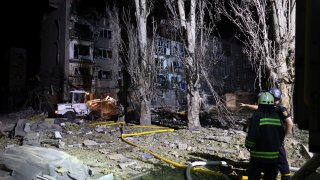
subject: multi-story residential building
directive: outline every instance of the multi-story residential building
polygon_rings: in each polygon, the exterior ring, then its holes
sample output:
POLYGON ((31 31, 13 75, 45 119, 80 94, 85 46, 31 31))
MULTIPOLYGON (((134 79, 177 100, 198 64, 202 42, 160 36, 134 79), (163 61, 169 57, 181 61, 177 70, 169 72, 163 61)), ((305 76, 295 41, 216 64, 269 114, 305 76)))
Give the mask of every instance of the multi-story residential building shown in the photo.
MULTIPOLYGON (((205 58, 206 70, 208 72, 209 80, 212 86, 217 93, 222 96, 227 93, 238 91, 254 91, 254 84, 255 74, 252 70, 245 55, 243 54, 242 47, 234 41, 230 40, 213 37, 209 44, 205 58)), ((161 37, 156 37, 156 47, 155 60, 158 67, 158 80, 157 82, 160 89, 160 92, 153 102, 154 107, 164 106, 179 109, 185 108, 186 102, 186 86, 184 66, 184 61, 185 47, 183 43, 177 42, 167 38, 161 37)), ((210 98, 212 94, 208 86, 208 82, 201 79, 202 86, 201 87, 202 94, 209 104, 214 103, 212 98, 210 98)))
POLYGON ((90 92, 97 98, 102 98, 108 95, 117 98, 117 93, 119 89, 118 81, 121 79, 119 58, 118 57, 118 50, 113 38, 113 32, 119 32, 113 25, 108 22, 107 8, 100 8, 100 12, 93 7, 86 7, 83 9, 90 9, 89 14, 79 14, 80 11, 76 9, 87 4, 81 4, 82 0, 67 0, 60 3, 58 7, 52 11, 47 13, 42 23, 42 37, 41 70, 40 74, 44 86, 52 86, 57 91, 63 93, 62 99, 68 99, 68 92, 72 89, 83 89, 90 92), (92 19, 94 14, 99 16, 92 19))
POLYGON ((153 102, 153 106, 158 107, 164 106, 173 108, 178 109, 185 103, 185 94, 186 86, 184 68, 183 62, 184 54, 184 44, 173 40, 158 36, 155 43, 156 47, 155 46, 156 51, 154 56, 158 71, 157 78, 157 85, 159 88, 159 92, 154 101, 153 102))
POLYGON ((254 86, 255 74, 247 58, 243 52, 243 49, 241 45, 235 41, 231 39, 224 39, 213 37, 209 44, 209 51, 207 51, 207 60, 206 64, 209 75, 214 81, 213 85, 218 93, 221 94, 238 91, 254 91, 255 87, 254 86))

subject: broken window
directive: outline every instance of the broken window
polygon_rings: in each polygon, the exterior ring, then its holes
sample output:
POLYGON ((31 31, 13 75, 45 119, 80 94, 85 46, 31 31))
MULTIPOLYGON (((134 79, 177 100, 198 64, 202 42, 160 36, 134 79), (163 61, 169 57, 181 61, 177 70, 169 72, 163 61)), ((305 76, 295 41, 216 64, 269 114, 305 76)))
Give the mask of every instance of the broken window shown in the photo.
POLYGON ((156 58, 155 59, 156 64, 159 69, 164 69, 164 59, 160 59, 156 58))
POLYGON ((157 75, 157 81, 158 85, 162 88, 168 88, 168 84, 169 84, 168 80, 165 75, 161 74, 159 75, 157 75))
POLYGON ((73 35, 75 35, 81 39, 91 39, 93 34, 91 30, 90 31, 90 27, 91 26, 78 23, 75 23, 74 26, 74 30, 75 34, 73 35))
POLYGON ((112 37, 112 31, 107 29, 104 29, 100 30, 100 37, 102 38, 111 39, 112 37))
POLYGON ((112 80, 112 71, 108 71, 100 70, 98 74, 98 78, 104 80, 112 80))
POLYGON ((75 67, 74 71, 75 69, 74 74, 76 75, 89 76, 90 74, 90 69, 87 67, 75 67))
POLYGON ((89 46, 79 45, 78 44, 74 44, 74 59, 79 59, 79 56, 90 56, 90 48, 89 46))

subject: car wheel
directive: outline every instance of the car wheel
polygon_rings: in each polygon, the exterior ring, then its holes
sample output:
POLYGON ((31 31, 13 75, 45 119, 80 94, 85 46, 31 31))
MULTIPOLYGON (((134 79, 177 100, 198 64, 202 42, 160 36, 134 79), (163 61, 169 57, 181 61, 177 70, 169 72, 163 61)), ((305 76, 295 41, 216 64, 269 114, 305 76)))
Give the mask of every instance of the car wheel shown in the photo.
POLYGON ((71 122, 75 120, 76 116, 74 112, 70 111, 66 112, 64 115, 64 119, 65 117, 68 121, 72 121, 71 122))

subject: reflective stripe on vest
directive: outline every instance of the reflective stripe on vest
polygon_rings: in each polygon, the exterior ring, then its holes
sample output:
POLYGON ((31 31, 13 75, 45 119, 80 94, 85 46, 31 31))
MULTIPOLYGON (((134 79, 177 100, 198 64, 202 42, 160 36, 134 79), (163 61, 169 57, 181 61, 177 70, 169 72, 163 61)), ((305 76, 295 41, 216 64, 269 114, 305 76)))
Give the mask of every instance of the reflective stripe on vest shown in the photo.
POLYGON ((279 154, 279 152, 262 152, 256 151, 252 151, 250 152, 251 156, 252 157, 259 158, 270 159, 274 159, 278 158, 279 154))
POLYGON ((281 126, 281 122, 280 119, 268 118, 261 118, 260 121, 259 125, 261 126, 264 125, 270 125, 281 126))

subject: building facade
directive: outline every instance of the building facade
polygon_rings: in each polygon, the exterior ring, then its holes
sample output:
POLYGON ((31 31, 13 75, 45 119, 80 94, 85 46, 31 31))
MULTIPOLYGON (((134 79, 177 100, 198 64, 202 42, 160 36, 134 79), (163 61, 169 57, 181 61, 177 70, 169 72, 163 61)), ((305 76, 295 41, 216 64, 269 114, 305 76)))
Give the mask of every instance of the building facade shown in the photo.
POLYGON ((184 65, 183 63, 185 50, 184 49, 184 44, 164 37, 158 36, 155 40, 155 53, 154 57, 157 68, 157 82, 156 84, 158 88, 157 95, 152 103, 154 107, 167 107, 172 108, 176 110, 180 109, 185 104, 186 100, 186 85, 184 69, 184 65))
POLYGON ((61 99, 65 100, 69 100, 69 91, 73 89, 82 89, 88 91, 96 98, 103 98, 108 95, 116 99, 119 89, 119 81, 121 80, 120 65, 120 61, 118 57, 118 48, 113 36, 114 32, 119 32, 113 25, 109 23, 108 10, 103 0, 100 7, 95 4, 84 4, 91 2, 78 0, 67 0, 61 1, 58 7, 45 15, 42 22, 41 43, 41 62, 40 73, 41 81, 43 86, 52 86, 55 91, 61 93, 61 99), (90 11, 83 11, 89 8, 90 11))

